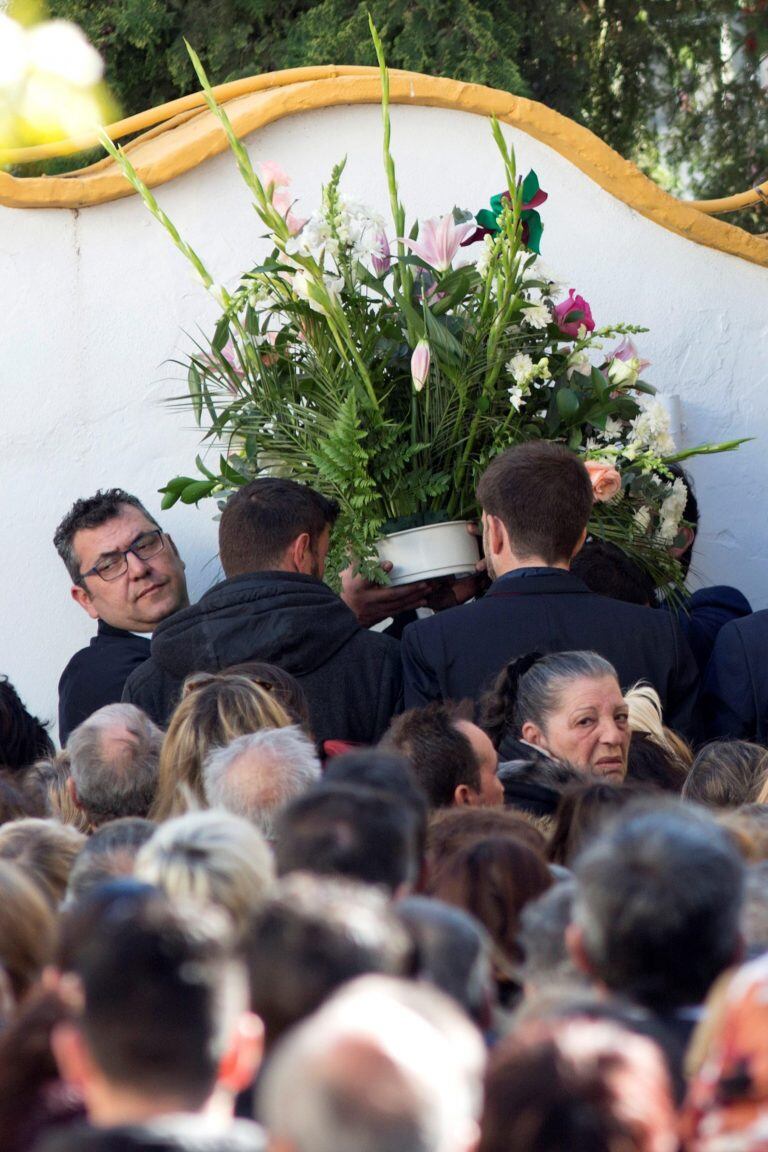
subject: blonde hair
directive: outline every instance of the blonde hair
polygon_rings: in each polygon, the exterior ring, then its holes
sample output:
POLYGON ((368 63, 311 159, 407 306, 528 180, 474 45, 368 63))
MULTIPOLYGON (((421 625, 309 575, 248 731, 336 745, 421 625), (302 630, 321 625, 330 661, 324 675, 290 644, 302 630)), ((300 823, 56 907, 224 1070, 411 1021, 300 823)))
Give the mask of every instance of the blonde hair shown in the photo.
POLYGON ((152 819, 159 821, 205 806, 202 773, 202 764, 213 749, 227 746, 234 738, 268 728, 290 727, 291 720, 285 710, 270 692, 247 677, 224 672, 220 674, 195 674, 185 682, 182 699, 172 716, 161 748, 157 794, 150 813, 152 819))
POLYGON ((52 958, 55 941, 55 918, 42 892, 15 864, 0 860, 0 964, 8 976, 13 994, 18 1004, 52 958))
POLYGON ((73 827, 61 824, 53 819, 26 818, 0 826, 0 858, 16 864, 34 881, 43 893, 54 911, 64 898, 70 872, 76 858, 87 841, 86 836, 73 827))
POLYGON ((688 770, 693 762, 693 753, 687 742, 663 723, 663 711, 660 698, 657 692, 651 685, 638 681, 625 693, 624 698, 629 710, 629 726, 631 731, 643 734, 674 757, 688 770))
POLYGON ((187 900, 224 909, 230 917, 239 936, 243 934, 253 914, 268 896, 274 882, 274 865, 271 852, 262 834, 245 819, 219 811, 189 812, 170 820, 160 826, 137 855, 134 871, 135 878, 156 885, 174 899, 187 900))

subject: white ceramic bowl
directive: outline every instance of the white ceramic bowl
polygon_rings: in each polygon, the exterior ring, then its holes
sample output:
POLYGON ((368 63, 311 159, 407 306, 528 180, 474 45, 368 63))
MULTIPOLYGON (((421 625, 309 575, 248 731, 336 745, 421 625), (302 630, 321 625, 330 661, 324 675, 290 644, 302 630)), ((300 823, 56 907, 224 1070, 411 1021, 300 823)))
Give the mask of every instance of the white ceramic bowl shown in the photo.
POLYGON ((377 545, 381 561, 391 561, 393 565, 390 581, 392 585, 401 585, 444 576, 465 576, 474 573, 479 556, 478 538, 467 531, 468 521, 452 521, 414 528, 394 533, 382 538, 377 545))

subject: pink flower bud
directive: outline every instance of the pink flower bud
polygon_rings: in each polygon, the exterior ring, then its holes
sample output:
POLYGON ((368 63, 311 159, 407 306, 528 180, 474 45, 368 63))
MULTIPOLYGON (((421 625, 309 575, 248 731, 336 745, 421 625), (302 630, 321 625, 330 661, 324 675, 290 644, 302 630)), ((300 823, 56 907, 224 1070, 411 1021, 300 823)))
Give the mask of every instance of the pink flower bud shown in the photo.
POLYGON ((555 321, 561 333, 566 336, 577 338, 582 327, 588 332, 594 331, 595 325, 589 304, 580 296, 576 294, 574 289, 570 289, 568 296, 565 300, 556 306, 554 311, 555 321), (581 317, 567 320, 570 313, 581 312, 581 317))
POLYGON ((388 239, 384 231, 379 231, 376 236, 373 249, 371 254, 372 266, 377 277, 381 277, 389 271, 391 264, 391 254, 388 239))
POLYGON ((414 388, 418 393, 422 390, 428 378, 431 360, 430 348, 428 342, 423 339, 418 341, 417 345, 411 357, 411 372, 414 388))

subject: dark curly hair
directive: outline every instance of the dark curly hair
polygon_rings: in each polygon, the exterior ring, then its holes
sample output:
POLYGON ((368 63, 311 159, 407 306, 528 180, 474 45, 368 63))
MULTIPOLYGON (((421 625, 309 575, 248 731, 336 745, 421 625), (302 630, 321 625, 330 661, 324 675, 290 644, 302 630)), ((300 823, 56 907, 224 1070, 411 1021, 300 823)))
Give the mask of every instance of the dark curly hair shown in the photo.
POLYGON ((55 748, 45 724, 28 712, 7 676, 0 676, 0 765, 12 770, 25 769, 39 759, 55 755, 55 748))

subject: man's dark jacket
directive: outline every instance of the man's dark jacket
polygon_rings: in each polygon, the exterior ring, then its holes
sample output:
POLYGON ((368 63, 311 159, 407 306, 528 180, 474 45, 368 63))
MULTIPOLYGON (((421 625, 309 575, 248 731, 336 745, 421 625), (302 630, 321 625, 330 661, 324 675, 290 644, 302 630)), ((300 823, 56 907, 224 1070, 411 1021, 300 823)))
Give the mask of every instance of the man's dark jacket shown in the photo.
POLYGON ((768 610, 763 610, 725 625, 719 632, 707 670, 703 678, 700 709, 702 739, 731 738, 752 740, 764 744, 768 743, 768 610))
POLYGON ((59 737, 61 745, 65 745, 71 731, 94 712, 106 705, 120 701, 127 679, 136 668, 150 656, 150 639, 113 627, 99 619, 97 632, 88 645, 73 656, 62 673, 59 683, 59 737))
POLYGON ((143 708, 158 723, 164 725, 178 700, 183 679, 195 671, 215 672, 236 663, 253 660, 276 664, 298 678, 308 697, 314 733, 319 743, 330 738, 362 743, 372 743, 382 734, 401 701, 402 683, 398 642, 361 627, 352 612, 330 588, 318 579, 298 573, 271 571, 235 577, 213 587, 195 606, 179 611, 158 626, 151 641, 151 658, 131 675, 122 698, 143 708))
POLYGON ((649 681, 660 694, 667 724, 683 733, 691 732, 698 677, 697 669, 688 646, 671 614, 596 595, 577 577, 561 569, 538 569, 511 573, 495 581, 483 599, 413 623, 405 630, 402 643, 405 707, 414 707, 436 699, 478 698, 493 685, 495 677, 510 660, 533 651, 545 653, 572 650, 594 650, 614 665, 623 690, 640 680, 649 681))
POLYGON ((267 1141, 263 1129, 254 1123, 237 1120, 223 1130, 211 1130, 204 1117, 185 1115, 161 1118, 143 1125, 95 1128, 88 1125, 69 1128, 54 1135, 35 1146, 35 1152, 265 1152, 267 1141))

